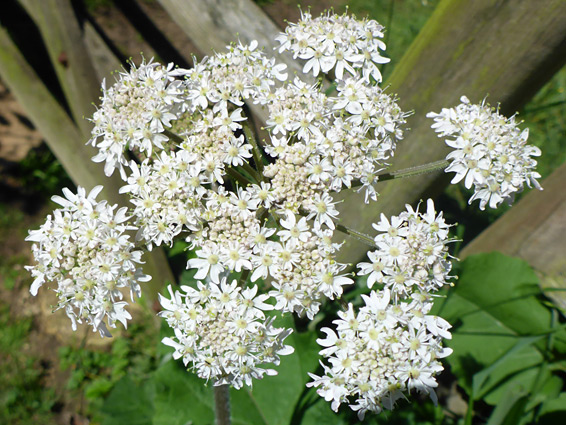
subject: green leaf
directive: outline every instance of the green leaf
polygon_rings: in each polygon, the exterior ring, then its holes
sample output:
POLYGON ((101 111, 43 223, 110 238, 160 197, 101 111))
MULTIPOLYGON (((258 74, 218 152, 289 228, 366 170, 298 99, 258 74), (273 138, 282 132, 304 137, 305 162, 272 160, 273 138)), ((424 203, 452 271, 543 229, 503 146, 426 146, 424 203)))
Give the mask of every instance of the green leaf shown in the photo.
POLYGON ((88 384, 85 388, 85 397, 88 399, 94 399, 102 397, 105 395, 113 388, 114 384, 113 382, 106 378, 100 378, 95 380, 88 384))
POLYGON ((475 400, 480 398, 491 388, 487 384, 490 379, 495 373, 498 368, 501 367, 505 368, 509 363, 513 361, 513 356, 518 355, 522 349, 543 338, 544 334, 540 336, 526 337, 519 338, 518 342, 508 351, 504 355, 499 358, 490 366, 475 374, 472 380, 473 384, 472 389, 475 400))
POLYGON ((543 377, 539 376, 539 369, 545 360, 547 336, 554 331, 554 348, 563 353, 566 348, 566 340, 563 328, 558 331, 552 328, 552 312, 539 301, 540 294, 535 273, 525 262, 496 253, 471 256, 461 264, 460 277, 454 289, 450 292, 437 313, 453 324, 453 339, 446 343, 455 351, 448 359, 453 372, 458 376, 460 385, 476 399, 485 395, 485 401, 494 405, 500 402, 509 387, 518 386, 529 392, 537 380, 542 382, 549 378, 548 371, 543 377))
POLYGON ((213 406, 214 406, 212 385, 205 385, 205 381, 201 380, 194 374, 187 372, 180 362, 168 361, 157 370, 153 379, 155 387, 155 406, 152 425, 184 425, 191 421, 193 425, 210 424, 214 422, 213 406))
POLYGON ((508 424, 510 425, 519 423, 521 418, 523 417, 525 406, 527 402, 527 391, 516 388, 509 388, 496 407, 489 419, 487 425, 501 425, 508 424))
MULTIPOLYGON (((309 378, 307 373, 317 369, 319 348, 315 341, 316 337, 315 333, 300 333, 294 332, 284 341, 295 348, 295 353, 288 356, 282 356, 280 366, 266 365, 277 370, 278 376, 266 376, 261 380, 254 381, 252 390, 245 387, 239 390, 231 390, 232 424, 237 425, 286 425, 290 423, 296 408, 305 392, 305 385, 309 378)), ((205 381, 185 369, 180 362, 168 361, 159 368, 154 377, 156 391, 154 425, 183 425, 190 421, 195 425, 211 424, 214 419, 214 404, 212 382, 205 386, 205 381)), ((294 328, 292 315, 277 319, 275 326, 294 328)))
POLYGON ((561 392, 559 396, 555 398, 544 403, 540 411, 539 415, 539 419, 537 423, 540 425, 554 425, 564 423, 566 422, 566 392, 561 392))
POLYGON ((102 425, 121 425, 125 424, 134 425, 152 425, 154 391, 151 382, 140 385, 133 382, 129 377, 125 376, 117 383, 102 406, 101 411, 103 418, 101 422, 102 425))

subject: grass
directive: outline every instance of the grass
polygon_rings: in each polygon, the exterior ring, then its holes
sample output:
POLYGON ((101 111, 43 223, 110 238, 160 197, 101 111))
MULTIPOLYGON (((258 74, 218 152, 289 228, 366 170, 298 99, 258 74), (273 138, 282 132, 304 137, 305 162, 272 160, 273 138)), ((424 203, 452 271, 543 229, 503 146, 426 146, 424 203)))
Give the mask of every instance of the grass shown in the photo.
POLYGON ((152 314, 146 311, 142 317, 137 317, 121 335, 113 340, 110 349, 105 350, 64 346, 59 349, 60 367, 64 370, 68 370, 70 373, 66 388, 71 396, 78 398, 84 397, 88 403, 83 414, 90 418, 93 425, 100 422, 100 410, 106 397, 120 379, 126 375, 134 381, 140 381, 147 378, 151 372, 156 369, 157 350, 159 342, 159 333, 152 314))

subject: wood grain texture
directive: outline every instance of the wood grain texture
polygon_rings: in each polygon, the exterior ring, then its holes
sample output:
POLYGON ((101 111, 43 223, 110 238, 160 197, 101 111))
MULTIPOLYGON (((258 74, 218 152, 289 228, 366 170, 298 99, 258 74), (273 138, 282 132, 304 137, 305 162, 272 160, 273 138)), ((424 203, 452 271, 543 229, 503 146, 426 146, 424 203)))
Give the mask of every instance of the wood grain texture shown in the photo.
MULTIPOLYGON (((274 37, 282 31, 252 0, 159 0, 159 2, 179 26, 199 48, 203 55, 208 55, 215 52, 222 52, 228 44, 239 40, 243 43, 247 43, 257 39, 260 48, 265 48, 266 52, 272 51, 279 43, 275 42, 274 37)), ((298 63, 290 59, 286 62, 291 69, 300 70, 298 63)))
POLYGON ((70 0, 44 0, 40 1, 28 0, 20 0, 20 2, 35 22, 42 36, 52 64, 56 72, 60 84, 70 108, 73 119, 76 125, 81 132, 85 141, 89 138, 92 127, 92 123, 86 119, 91 116, 95 110, 93 103, 97 103, 100 95, 100 82, 83 40, 83 33, 75 16, 70 0))
MULTIPOLYGON (((411 130, 400 144, 390 167, 394 170, 443 159, 449 150, 430 128, 432 121, 424 116, 430 111, 440 112, 441 108, 458 105, 460 95, 466 95, 474 102, 480 102, 486 95, 491 104, 501 103, 501 112, 511 115, 522 106, 566 63, 566 0, 443 0, 399 63, 386 84, 390 93, 397 93, 402 110, 416 112, 407 122, 411 130)), ((377 185, 381 196, 370 208, 360 208, 363 198, 353 193, 346 194, 341 209, 344 224, 371 233, 371 223, 377 220, 381 211, 387 215, 396 214, 408 203, 414 203, 428 195, 440 192, 448 180, 440 172, 377 185)), ((367 248, 349 239, 346 246, 350 259, 362 257, 367 248)))
MULTIPOLYGON (((61 106, 55 99, 22 55, 4 28, 0 25, 0 76, 23 107, 36 128, 41 132, 50 149, 60 162, 73 181, 89 190, 102 183, 104 188, 99 197, 112 204, 127 205, 127 199, 118 193, 118 188, 124 184, 117 172, 110 177, 104 176, 103 165, 89 160, 97 153, 94 148, 85 145, 85 138, 61 106)), ((153 301, 157 300, 157 295, 166 282, 174 282, 175 280, 162 249, 155 250, 144 255, 144 271, 154 278, 145 285, 144 293, 149 300, 153 301)))
POLYGON ((119 59, 114 55, 112 51, 90 22, 84 22, 84 42, 99 81, 106 79, 109 86, 114 80, 113 73, 122 69, 122 65, 119 59))
POLYGON ((546 293, 566 311, 566 192, 565 188, 566 180, 566 162, 556 170, 546 179, 542 183, 543 191, 533 191, 526 195, 502 217, 490 226, 463 249, 459 255, 462 259, 470 255, 483 252, 498 251, 507 255, 519 257, 528 262, 539 273, 542 288, 558 288, 563 291, 550 292, 546 293))
POLYGON ((90 158, 97 153, 95 149, 85 145, 86 140, 65 111, 49 91, 19 51, 4 28, 0 26, 0 75, 16 98, 23 107, 36 128, 41 132, 54 155, 58 158, 70 177, 75 183, 84 187, 88 190, 99 184, 104 184, 105 188, 101 196, 113 203, 125 204, 125 198, 118 194, 118 188, 123 184, 119 177, 116 173, 110 178, 104 178, 103 165, 92 162, 90 158))

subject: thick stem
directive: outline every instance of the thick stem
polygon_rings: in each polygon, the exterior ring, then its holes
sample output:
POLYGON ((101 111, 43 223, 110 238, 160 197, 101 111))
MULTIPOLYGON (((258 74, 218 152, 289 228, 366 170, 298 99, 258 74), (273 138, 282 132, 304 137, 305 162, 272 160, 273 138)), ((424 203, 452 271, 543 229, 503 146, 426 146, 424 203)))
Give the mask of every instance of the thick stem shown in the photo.
POLYGON ((214 386, 214 395, 215 407, 216 425, 231 425, 230 414, 230 402, 229 385, 221 385, 219 386, 214 386))

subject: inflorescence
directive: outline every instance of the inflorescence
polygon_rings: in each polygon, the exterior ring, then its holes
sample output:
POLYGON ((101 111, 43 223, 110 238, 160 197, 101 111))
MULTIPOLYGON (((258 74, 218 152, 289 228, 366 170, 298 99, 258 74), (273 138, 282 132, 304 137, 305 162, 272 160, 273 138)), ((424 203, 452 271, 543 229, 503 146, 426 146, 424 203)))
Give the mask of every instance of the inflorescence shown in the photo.
POLYGON ((444 171, 456 173, 451 183, 457 183, 463 180, 467 189, 474 188, 474 193, 469 201, 470 205, 476 199, 480 201, 479 207, 483 210, 487 204, 491 208, 496 208, 504 201, 511 203, 516 193, 522 191, 525 184, 541 189, 536 179, 542 177, 535 170, 537 163, 532 157, 540 156, 541 152, 538 147, 527 144, 528 129, 520 131, 514 117, 508 118, 501 115, 487 104, 473 105, 464 95, 456 108, 445 108, 438 114, 431 112, 426 116, 434 119, 433 127, 440 137, 451 137, 445 140, 446 144, 453 149, 446 158, 452 162, 444 171))
MULTIPOLYGON (((351 187, 364 192, 366 204, 377 199, 375 184, 403 138, 406 113, 399 108, 395 98, 382 90, 379 65, 389 61, 384 56, 383 27, 373 20, 359 20, 347 15, 327 14, 315 19, 305 11, 300 22, 289 26, 278 38, 280 52, 287 50, 305 62, 303 72, 333 78, 335 91, 329 94, 320 83, 305 83, 298 74, 289 79, 284 66, 257 49, 257 42, 235 44, 185 70, 148 61, 119 74, 116 83, 104 89, 100 105, 93 117, 94 128, 89 143, 99 150, 93 161, 103 162, 107 176, 118 170, 125 184, 119 191, 130 196, 132 206, 127 210, 95 199, 100 187, 88 194, 80 187, 77 194, 65 189, 66 198, 54 197, 62 207, 29 235, 37 265, 28 267, 35 279, 31 290, 33 295, 45 282, 56 282, 59 304, 74 323, 85 321, 103 335, 109 335, 107 327, 130 319, 121 289, 129 287, 132 299, 140 294, 140 283, 148 280, 139 267, 142 251, 184 239, 194 253, 186 267, 195 271, 195 283, 160 297, 162 313, 175 335, 163 340, 185 364, 215 385, 252 386, 252 380, 277 373, 270 367, 294 350, 283 342, 292 329, 278 328, 268 310, 293 313, 313 319, 323 303, 342 297, 345 287, 353 283, 353 273, 335 259, 342 246, 335 238, 340 219, 334 195, 351 187), (265 125, 269 139, 258 144, 244 104, 261 106, 269 113, 265 125), (134 245, 127 231, 137 232, 134 245)), ((435 399, 436 375, 443 369, 439 360, 452 351, 442 347, 442 338, 450 338, 448 322, 430 314, 433 294, 449 282, 451 266, 448 250, 449 227, 428 199, 425 212, 409 207, 398 216, 382 217, 374 226, 379 235, 366 238, 371 247, 367 260, 357 264, 358 275, 367 277, 368 294, 362 296, 365 306, 357 309, 350 303, 334 322, 335 329, 323 328, 326 338, 318 340, 325 361, 323 376, 312 375, 311 385, 336 409, 345 402, 362 418, 366 412, 390 409, 406 392, 419 391, 435 399)), ((435 120, 434 128, 452 149, 448 170, 477 191, 472 198, 494 207, 522 188, 524 182, 539 187, 533 169, 538 149, 526 145, 527 131, 519 132, 513 118, 507 120, 484 105, 473 105, 465 98, 459 107, 428 115, 435 120)))

